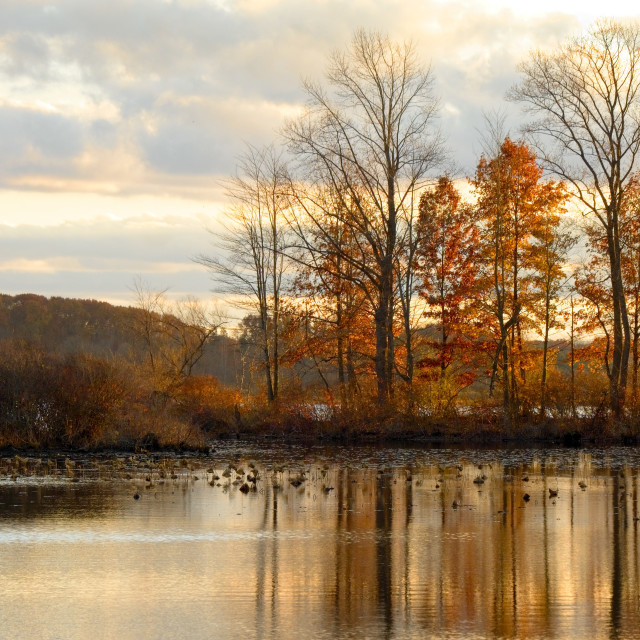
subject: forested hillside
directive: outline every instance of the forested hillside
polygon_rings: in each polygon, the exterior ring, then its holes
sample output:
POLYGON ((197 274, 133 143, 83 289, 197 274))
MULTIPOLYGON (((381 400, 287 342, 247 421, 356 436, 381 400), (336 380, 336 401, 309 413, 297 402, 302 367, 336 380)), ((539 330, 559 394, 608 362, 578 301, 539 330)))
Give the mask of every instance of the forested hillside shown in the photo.
MULTIPOLYGON (((22 341, 55 354, 87 354, 102 358, 119 358, 136 363, 142 363, 148 355, 148 344, 145 340, 144 328, 148 325, 149 313, 142 308, 116 306, 100 301, 53 297, 49 298, 33 294, 10 295, 0 294, 0 340, 11 340, 22 341)), ((241 373, 239 362, 237 341, 226 335, 222 327, 212 338, 207 340, 201 357, 192 369, 194 374, 215 376, 222 384, 235 385, 239 383, 241 373)))
POLYGON ((94 446, 98 444, 130 447, 142 443, 146 446, 198 444, 206 431, 226 430, 234 424, 238 396, 234 389, 242 374, 237 342, 225 335, 219 324, 202 325, 189 322, 198 306, 174 307, 183 318, 168 312, 174 308, 160 305, 161 298, 155 295, 156 311, 148 307, 119 307, 103 302, 24 294, 16 296, 0 295, 0 421, 0 445, 31 446, 94 446))

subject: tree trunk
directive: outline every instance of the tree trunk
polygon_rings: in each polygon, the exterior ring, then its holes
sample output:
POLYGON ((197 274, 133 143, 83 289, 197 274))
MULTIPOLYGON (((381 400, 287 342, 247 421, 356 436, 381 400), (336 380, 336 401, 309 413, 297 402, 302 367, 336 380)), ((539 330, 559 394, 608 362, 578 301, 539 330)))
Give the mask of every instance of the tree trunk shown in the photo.
POLYGON ((337 361, 338 379, 340 399, 343 408, 346 408, 347 404, 346 389, 344 355, 344 340, 342 323, 343 318, 341 294, 339 292, 336 296, 336 306, 337 350, 337 361))
POLYGON ((610 260, 613 306, 614 317, 613 322, 613 335, 614 339, 610 379, 610 408, 616 420, 621 420, 624 413, 624 407, 630 350, 630 329, 623 283, 620 254, 620 246, 615 221, 611 221, 607 230, 608 252, 610 260))
POLYGON ((543 357, 541 377, 541 388, 540 411, 541 420, 544 420, 546 416, 546 411, 547 375, 548 344, 549 340, 550 310, 550 299, 547 289, 547 294, 545 297, 545 320, 543 344, 543 357))
POLYGON ((571 296, 571 314, 570 337, 571 377, 570 392, 572 416, 575 420, 576 416, 575 391, 575 313, 573 296, 571 296))
POLYGON ((390 149, 386 149, 387 165, 387 203, 386 242, 385 251, 380 264, 380 274, 379 307, 375 310, 376 338, 376 372, 378 392, 377 396, 378 406, 385 406, 392 396, 393 366, 393 302, 394 274, 393 261, 395 253, 397 236, 397 225, 394 176, 390 160, 390 149))
POLYGON ((394 314, 393 312, 394 302, 392 297, 389 303, 390 308, 388 312, 387 331, 387 338, 388 342, 387 353, 387 378, 389 382, 389 398, 393 397, 394 393, 393 382, 392 384, 395 364, 395 345, 393 327, 394 314))
POLYGON ((350 338, 348 335, 346 341, 347 342, 346 349, 346 370, 347 374, 348 402, 351 403, 356 395, 357 387, 357 381, 353 356, 353 352, 350 338))
POLYGON ((633 360, 632 367, 632 394, 634 405, 637 403, 638 379, 638 341, 640 333, 640 329, 639 322, 640 318, 638 306, 640 295, 639 296, 640 290, 636 287, 635 299, 634 303, 633 326, 632 356, 633 360))
POLYGON ((511 406, 512 402, 510 394, 509 373, 509 359, 507 339, 506 338, 503 342, 502 351, 502 356, 503 360, 502 364, 503 376, 504 380, 503 385, 503 423, 506 428, 510 428, 512 424, 512 413, 511 406))
POLYGON ((387 345, 388 343, 387 316, 386 304, 382 299, 374 314, 376 340, 375 367, 377 387, 377 401, 379 406, 384 406, 387 402, 389 398, 389 382, 387 376, 387 345))
POLYGON ((376 341, 375 364, 377 387, 377 401, 379 406, 387 405, 392 393, 392 381, 391 372, 393 351, 391 342, 393 338, 392 327, 393 270, 390 254, 382 264, 381 275, 381 281, 377 307, 374 313, 376 341))
POLYGON ((263 338, 263 352, 265 372, 265 378, 267 394, 267 399, 269 404, 272 404, 275 400, 272 372, 269 342, 269 336, 266 321, 262 315, 261 320, 261 326, 263 338))
POLYGON ((441 334, 440 357, 440 380, 444 381, 447 366, 446 357, 446 348, 448 336, 444 319, 444 309, 442 314, 441 329, 441 334))

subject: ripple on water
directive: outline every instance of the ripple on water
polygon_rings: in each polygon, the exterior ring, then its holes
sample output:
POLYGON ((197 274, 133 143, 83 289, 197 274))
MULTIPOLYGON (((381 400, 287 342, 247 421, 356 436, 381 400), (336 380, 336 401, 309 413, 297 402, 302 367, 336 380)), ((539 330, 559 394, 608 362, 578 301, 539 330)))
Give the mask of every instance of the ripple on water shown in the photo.
POLYGON ((22 640, 33 638, 81 638, 258 637, 282 640, 298 638, 540 638, 640 638, 640 577, 638 508, 640 453, 636 449, 578 450, 490 450, 346 448, 265 446, 257 449, 235 444, 223 447, 193 470, 201 482, 185 471, 175 480, 148 485, 143 471, 126 481, 73 483, 60 477, 51 482, 42 478, 0 482, 0 623, 6 637, 22 640), (244 494, 233 484, 239 472, 231 470, 224 486, 209 486, 214 470, 220 477, 229 464, 258 471, 257 491, 244 494), (558 495, 550 500, 548 488, 558 489, 558 495), (472 482, 484 475, 483 485, 472 482))

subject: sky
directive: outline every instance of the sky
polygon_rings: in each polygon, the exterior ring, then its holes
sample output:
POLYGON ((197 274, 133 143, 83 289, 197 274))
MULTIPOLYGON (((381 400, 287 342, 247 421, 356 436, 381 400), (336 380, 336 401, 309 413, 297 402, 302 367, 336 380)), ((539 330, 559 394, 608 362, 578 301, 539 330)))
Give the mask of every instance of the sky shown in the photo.
POLYGON ((356 28, 382 31, 395 40, 412 39, 435 79, 434 90, 441 103, 440 125, 463 176, 472 174, 482 147, 483 114, 504 111, 509 129, 517 134, 522 114, 504 100, 505 91, 518 80, 516 65, 533 48, 551 48, 589 26, 606 6, 607 16, 640 18, 638 2, 575 0, 538 0, 531 2, 500 0, 93 0, 0 0, 0 292, 100 299, 127 305, 135 303, 134 283, 141 280, 152 290, 167 290, 171 299, 193 296, 204 301, 217 297, 208 272, 192 258, 215 252, 215 235, 226 208, 224 186, 246 144, 261 146, 278 141, 281 128, 304 105, 303 79, 322 81, 328 55, 347 46, 356 28))

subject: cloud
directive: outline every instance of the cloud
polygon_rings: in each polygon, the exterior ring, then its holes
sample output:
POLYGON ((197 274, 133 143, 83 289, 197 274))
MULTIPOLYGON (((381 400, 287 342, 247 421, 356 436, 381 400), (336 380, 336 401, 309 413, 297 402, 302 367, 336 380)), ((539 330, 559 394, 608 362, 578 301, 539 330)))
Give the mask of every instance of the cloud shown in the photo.
POLYGON ((0 225, 0 254, 5 261, 19 258, 34 259, 62 256, 72 256, 84 263, 98 259, 126 260, 133 259, 151 263, 159 261, 188 262, 192 252, 202 250, 202 237, 208 221, 202 217, 187 218, 167 216, 141 215, 120 220, 105 218, 72 222, 46 227, 31 225, 0 225))
POLYGON ((82 186, 104 184, 102 191, 123 194, 148 193, 185 179, 203 188, 212 175, 229 175, 245 141, 260 145, 272 141, 283 123, 304 102, 301 77, 321 78, 329 52, 346 46, 355 27, 379 29, 396 38, 414 38, 427 65, 431 59, 437 82, 437 92, 449 107, 441 120, 463 165, 472 165, 468 141, 474 138, 482 109, 501 104, 504 91, 515 78, 515 61, 529 46, 555 42, 577 28, 576 18, 559 13, 522 17, 507 8, 488 10, 486 4, 464 0, 446 2, 409 0, 274 0, 202 1, 112 0, 108 3, 70 0, 55 6, 46 1, 4 0, 0 37, 0 90, 7 99, 0 110, 0 130, 10 141, 0 152, 0 164, 6 185, 27 189, 88 190, 82 186))
POLYGON ((191 259, 195 254, 212 252, 212 237, 205 232, 210 223, 203 215, 195 217, 139 215, 120 220, 105 218, 72 222, 45 227, 33 225, 0 225, 0 269, 3 293, 36 292, 45 295, 82 295, 98 299, 121 300, 131 296, 130 290, 136 276, 142 276, 159 290, 169 288, 171 297, 182 297, 188 292, 203 298, 211 297, 211 283, 208 272, 191 259))
POLYGON ((60 271, 65 271, 82 270, 79 263, 76 259, 69 257, 59 257, 48 259, 32 259, 20 257, 4 260, 0 260, 0 272, 20 272, 24 274, 54 274, 60 271))
MULTIPOLYGON (((9 293, 31 292, 132 302, 130 287, 139 274, 158 290, 168 287, 175 297, 189 293, 208 298, 212 284, 206 271, 191 261, 191 256, 215 251, 205 230, 221 215, 224 188, 220 179, 231 174, 246 142, 259 146, 274 141, 285 119, 296 116, 305 101, 302 78, 322 80, 329 53, 346 47, 355 28, 378 29, 396 39, 412 39, 426 67, 430 63, 435 79, 434 92, 441 98, 441 126, 462 173, 473 174, 480 152, 484 113, 506 109, 509 127, 516 136, 521 118, 517 106, 504 104, 504 92, 518 79, 516 64, 532 47, 551 48, 584 26, 584 15, 574 15, 580 0, 542 0, 515 11, 510 0, 105 0, 67 0, 56 4, 48 0, 3 0, 0 27, 0 207, 5 224, 0 224, 0 288, 9 293)), ((608 13, 621 12, 618 0, 607 4, 608 13)))
POLYGON ((0 107, 0 137, 4 143, 0 146, 0 170, 6 175, 36 172, 46 169, 61 169, 60 165, 65 164, 83 149, 82 129, 76 121, 58 114, 15 107, 0 107))

